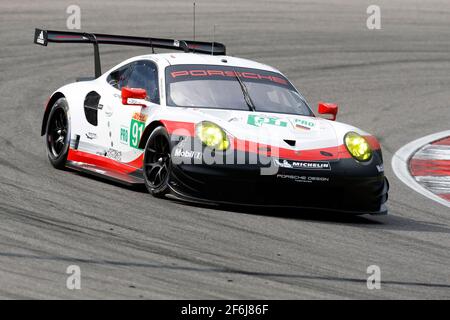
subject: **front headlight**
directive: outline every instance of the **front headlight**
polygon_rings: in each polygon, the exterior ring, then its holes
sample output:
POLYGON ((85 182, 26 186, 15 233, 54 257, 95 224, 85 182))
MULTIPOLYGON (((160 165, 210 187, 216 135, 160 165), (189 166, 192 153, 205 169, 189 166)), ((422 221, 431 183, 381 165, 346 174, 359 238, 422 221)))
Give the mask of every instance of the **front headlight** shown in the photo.
POLYGON ((365 138, 357 133, 353 132, 348 132, 344 138, 344 143, 346 147, 349 152, 356 160, 361 161, 369 161, 372 156, 372 151, 368 143, 365 138))
POLYGON ((217 125, 211 122, 204 121, 196 125, 196 134, 199 139, 207 146, 219 150, 224 150, 228 149, 230 143, 229 142, 227 135, 223 129, 217 125))

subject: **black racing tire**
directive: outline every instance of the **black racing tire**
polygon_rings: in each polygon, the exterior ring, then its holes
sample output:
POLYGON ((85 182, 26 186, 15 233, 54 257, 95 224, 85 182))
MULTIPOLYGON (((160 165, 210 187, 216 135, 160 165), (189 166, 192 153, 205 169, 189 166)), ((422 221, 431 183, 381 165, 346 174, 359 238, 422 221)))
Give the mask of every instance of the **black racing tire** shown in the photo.
POLYGON ((52 106, 47 120, 46 127, 45 139, 48 158, 53 167, 57 169, 64 169, 67 159, 70 143, 70 121, 68 115, 69 107, 65 98, 59 98, 52 106))
POLYGON ((153 130, 146 143, 144 151, 143 168, 143 173, 145 185, 150 194, 156 197, 161 198, 165 196, 170 190, 169 183, 172 170, 170 139, 168 132, 162 125, 153 130))

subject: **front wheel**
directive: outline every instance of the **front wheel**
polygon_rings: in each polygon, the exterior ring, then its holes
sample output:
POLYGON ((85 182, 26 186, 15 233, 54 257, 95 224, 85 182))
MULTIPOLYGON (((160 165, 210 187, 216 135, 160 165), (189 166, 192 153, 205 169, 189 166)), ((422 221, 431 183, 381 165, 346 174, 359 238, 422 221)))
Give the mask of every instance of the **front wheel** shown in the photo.
POLYGON ((150 135, 146 144, 144 153, 143 170, 145 184, 149 192, 156 197, 162 197, 169 192, 169 182, 172 166, 171 160, 170 139, 166 129, 161 126, 155 129, 150 135))
POLYGON ((53 166, 58 169, 63 169, 65 166, 69 149, 70 139, 70 123, 68 117, 68 104, 65 98, 59 98, 53 105, 48 117, 46 128, 46 133, 45 137, 48 157, 53 166))

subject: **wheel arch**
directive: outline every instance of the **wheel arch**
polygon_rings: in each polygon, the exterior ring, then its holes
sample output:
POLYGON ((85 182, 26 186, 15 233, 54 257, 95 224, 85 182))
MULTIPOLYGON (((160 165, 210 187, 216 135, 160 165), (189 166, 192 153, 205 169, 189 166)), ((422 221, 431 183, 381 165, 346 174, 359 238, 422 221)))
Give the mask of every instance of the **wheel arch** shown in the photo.
POLYGON ((165 127, 163 123, 161 121, 157 120, 151 122, 145 129, 141 137, 138 148, 140 149, 144 149, 147 141, 150 136, 151 132, 158 127, 161 126, 165 127))
POLYGON ((41 130, 41 136, 45 135, 47 123, 49 114, 51 110, 51 108, 56 101, 61 98, 65 98, 65 95, 61 92, 57 92, 53 94, 49 100, 45 108, 44 116, 43 118, 41 130))

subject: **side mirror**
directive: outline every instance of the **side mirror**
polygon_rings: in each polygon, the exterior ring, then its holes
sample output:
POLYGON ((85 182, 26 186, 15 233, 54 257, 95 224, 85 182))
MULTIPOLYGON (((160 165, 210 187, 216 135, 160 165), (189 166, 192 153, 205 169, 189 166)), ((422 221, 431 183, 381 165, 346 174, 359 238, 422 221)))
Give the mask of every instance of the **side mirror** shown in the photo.
POLYGON ((138 105, 147 106, 147 101, 144 99, 147 97, 147 93, 145 89, 139 88, 135 88, 123 87, 121 91, 122 103, 124 105, 138 105))
POLYGON ((337 104, 329 103, 319 102, 318 107, 318 113, 321 114, 328 114, 332 116, 329 120, 335 121, 336 120, 336 116, 338 112, 338 106, 337 104))

